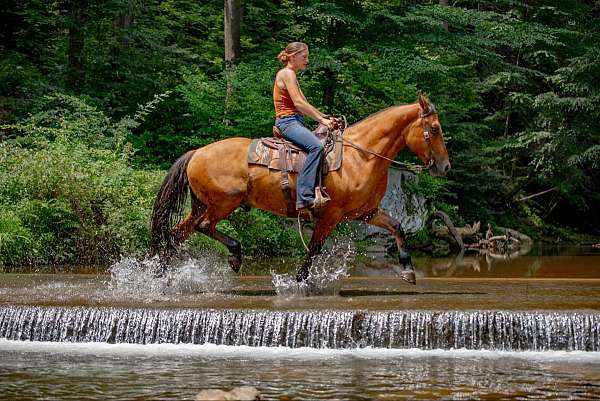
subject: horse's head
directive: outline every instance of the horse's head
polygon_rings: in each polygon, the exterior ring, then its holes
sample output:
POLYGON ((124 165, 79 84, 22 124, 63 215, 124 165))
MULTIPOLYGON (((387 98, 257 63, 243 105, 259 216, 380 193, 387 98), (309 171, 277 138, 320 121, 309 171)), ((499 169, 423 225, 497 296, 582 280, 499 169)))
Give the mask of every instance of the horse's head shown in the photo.
POLYGON ((435 106, 422 94, 419 98, 420 110, 418 119, 409 126, 409 130, 406 136, 406 143, 410 150, 418 156, 425 164, 430 173, 435 176, 444 176, 451 168, 443 136, 442 129, 435 106))

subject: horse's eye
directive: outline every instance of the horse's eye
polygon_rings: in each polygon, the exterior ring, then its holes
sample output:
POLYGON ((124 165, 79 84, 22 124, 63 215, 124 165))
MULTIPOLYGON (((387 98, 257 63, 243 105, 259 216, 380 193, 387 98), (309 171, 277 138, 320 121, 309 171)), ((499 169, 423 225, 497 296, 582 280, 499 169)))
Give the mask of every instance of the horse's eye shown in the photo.
POLYGON ((438 132, 438 127, 436 126, 432 126, 431 129, 432 133, 435 134, 438 132))

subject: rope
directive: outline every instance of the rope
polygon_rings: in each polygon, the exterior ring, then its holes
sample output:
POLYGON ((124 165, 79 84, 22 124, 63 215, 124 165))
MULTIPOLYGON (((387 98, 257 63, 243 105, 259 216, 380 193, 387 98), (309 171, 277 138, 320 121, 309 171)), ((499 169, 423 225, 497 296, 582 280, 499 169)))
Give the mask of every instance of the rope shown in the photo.
POLYGON ((343 141, 349 146, 361 151, 389 161, 393 164, 400 166, 413 171, 419 173, 429 168, 429 166, 417 166, 413 164, 404 162, 400 162, 387 157, 362 147, 350 141, 343 137, 343 141))
POLYGON ((433 164, 433 160, 432 158, 427 166, 418 166, 410 163, 402 162, 397 161, 375 152, 367 149, 350 141, 343 136, 343 134, 347 126, 347 120, 344 114, 340 117, 343 119, 342 136, 342 140, 349 146, 361 151, 389 161, 394 164, 407 169, 416 173, 421 173, 429 169, 433 164))
POLYGON ((302 243, 304 246, 304 247, 307 252, 310 252, 308 247, 307 246, 303 237, 302 230, 302 226, 300 217, 300 213, 299 212, 297 218, 298 226, 298 230, 302 243))

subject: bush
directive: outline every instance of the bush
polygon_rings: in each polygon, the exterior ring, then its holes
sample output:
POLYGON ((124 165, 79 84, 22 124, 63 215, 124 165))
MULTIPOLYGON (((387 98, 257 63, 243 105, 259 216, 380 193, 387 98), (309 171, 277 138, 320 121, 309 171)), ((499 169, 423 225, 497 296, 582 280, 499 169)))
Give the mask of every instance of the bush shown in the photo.
POLYGON ((152 171, 136 171, 131 167, 129 159, 131 152, 123 140, 136 121, 126 118, 115 123, 80 99, 61 95, 47 98, 48 108, 31 116, 20 124, 1 127, 14 139, 0 144, 0 208, 11 211, 4 214, 0 234, 3 239, 0 261, 9 264, 32 263, 106 263, 123 253, 139 253, 146 250, 149 242, 149 222, 154 196, 160 182, 161 173, 152 171))
POLYGON ((249 212, 245 212, 241 209, 237 209, 230 217, 228 221, 224 221, 219 224, 219 228, 225 233, 233 237, 241 242, 244 253, 248 255, 273 256, 295 256, 303 253, 304 249, 297 231, 293 225, 289 225, 285 219, 262 211, 257 209, 253 209, 249 212))

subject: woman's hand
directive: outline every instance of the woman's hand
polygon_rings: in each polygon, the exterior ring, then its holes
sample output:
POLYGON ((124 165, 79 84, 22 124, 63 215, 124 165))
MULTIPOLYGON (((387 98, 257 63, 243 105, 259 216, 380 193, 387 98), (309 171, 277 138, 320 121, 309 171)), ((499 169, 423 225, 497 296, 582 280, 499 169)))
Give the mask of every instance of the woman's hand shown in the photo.
POLYGON ((321 119, 320 123, 328 127, 328 129, 332 130, 336 129, 340 127, 340 120, 337 118, 329 116, 326 116, 321 119))
POLYGON ((323 117, 319 122, 319 123, 324 125, 328 127, 330 129, 332 129, 333 123, 332 119, 327 117, 323 117))

